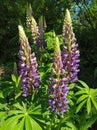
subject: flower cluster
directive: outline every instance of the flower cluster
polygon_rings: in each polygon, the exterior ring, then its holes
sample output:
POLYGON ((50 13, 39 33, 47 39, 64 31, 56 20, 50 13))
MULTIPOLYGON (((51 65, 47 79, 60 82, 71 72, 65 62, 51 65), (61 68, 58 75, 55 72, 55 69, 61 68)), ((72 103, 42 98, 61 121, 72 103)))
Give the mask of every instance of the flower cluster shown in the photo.
POLYGON ((68 79, 69 82, 72 83, 78 80, 78 79, 77 75, 79 71, 78 66, 79 68, 79 58, 78 43, 77 45, 76 40, 73 30, 72 23, 69 11, 67 8, 64 22, 63 29, 63 40, 65 44, 63 47, 62 56, 63 67, 65 70, 65 75, 68 79))
POLYGON ((43 50, 42 48, 46 48, 46 42, 44 38, 44 29, 46 26, 45 20, 43 16, 40 17, 39 27, 37 24, 37 23, 34 18, 32 14, 32 9, 30 4, 27 11, 27 13, 26 22, 27 26, 31 31, 32 36, 33 40, 33 41, 37 46, 38 51, 41 53, 43 50))
POLYGON ((56 37, 56 42, 54 56, 54 60, 52 73, 54 74, 53 78, 50 78, 51 84, 49 87, 50 91, 50 100, 49 98, 50 109, 54 112, 59 114, 60 115, 61 115, 68 110, 67 105, 69 102, 67 98, 68 90, 69 92, 69 86, 68 88, 69 83, 72 83, 78 80, 78 79, 77 75, 79 71, 78 66, 79 68, 79 57, 78 44, 76 43, 76 39, 74 34, 73 31, 71 19, 70 14, 68 9, 67 8, 66 13, 63 28, 63 40, 65 45, 63 47, 62 54, 59 45, 58 37, 57 39, 56 37))
POLYGON ((45 49, 47 46, 44 36, 44 29, 46 28, 46 24, 45 20, 43 16, 41 16, 39 20, 39 28, 38 26, 39 30, 39 42, 37 44, 39 49, 40 47, 42 51, 42 47, 43 48, 45 49))
POLYGON ((31 33, 33 40, 33 42, 36 44, 38 41, 40 33, 39 35, 39 29, 35 20, 32 14, 32 9, 30 4, 27 11, 26 22, 27 26, 30 31, 31 29, 31 33))
POLYGON ((37 66, 38 66, 35 55, 34 53, 31 53, 31 49, 27 38, 24 31, 23 27, 19 25, 18 27, 19 31, 20 43, 20 50, 19 55, 20 61, 19 65, 20 69, 20 73, 22 76, 21 82, 22 82, 23 95, 25 98, 28 94, 28 92, 33 93, 34 88, 40 88, 38 87, 39 85, 40 77, 37 70, 37 66))
POLYGON ((69 102, 67 99, 67 94, 69 89, 66 83, 67 81, 67 79, 63 77, 64 73, 62 61, 61 56, 61 52, 59 44, 59 40, 57 36, 56 38, 56 42, 55 47, 54 57, 53 68, 52 73, 53 73, 55 78, 50 78, 51 85, 49 86, 50 92, 49 91, 50 95, 49 102, 50 108, 52 112, 57 113, 62 116, 64 111, 65 113, 67 110, 67 105, 69 102))

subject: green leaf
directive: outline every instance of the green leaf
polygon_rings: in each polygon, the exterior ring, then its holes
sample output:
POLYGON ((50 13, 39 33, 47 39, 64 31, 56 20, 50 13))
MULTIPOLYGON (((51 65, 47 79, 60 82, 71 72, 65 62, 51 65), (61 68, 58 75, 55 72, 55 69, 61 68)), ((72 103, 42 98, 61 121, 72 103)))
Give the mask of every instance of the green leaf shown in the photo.
POLYGON ((41 126, 34 120, 29 116, 32 127, 33 125, 33 130, 42 130, 41 126))
POLYGON ((19 75, 18 79, 16 83, 16 87, 19 87, 22 75, 19 75))
POLYGON ((18 92, 20 93, 16 94, 15 99, 17 99, 20 95, 21 97, 22 92, 18 92))
POLYGON ((14 130, 24 130, 24 124, 25 118, 21 118, 23 119, 14 127, 14 130))
POLYGON ((48 123, 44 121, 46 120, 43 120, 42 113, 40 118, 40 116, 33 116, 33 120, 34 118, 35 120, 44 124, 48 123))
POLYGON ((97 111, 97 102, 94 97, 91 97, 92 102, 94 106, 96 109, 97 111))
POLYGON ((13 129, 18 122, 19 119, 23 117, 23 115, 15 115, 17 116, 13 116, 9 118, 6 120, 6 125, 8 129, 9 127, 9 130, 13 130, 13 129))
POLYGON ((79 97, 77 101, 77 104, 84 100, 84 99, 88 98, 88 95, 83 95, 79 97))
POLYGON ((81 88, 83 89, 75 93, 75 95, 85 94, 86 93, 84 88, 81 88))
POLYGON ((11 75, 12 81, 14 81, 16 84, 17 79, 16 81, 16 78, 14 74, 11 75))
POLYGON ((25 109, 18 103, 14 104, 15 107, 23 111, 25 109))
POLYGON ((33 110, 33 112, 38 111, 40 111, 41 107, 41 105, 36 106, 38 107, 33 108, 32 112, 33 110))
POLYGON ((20 110, 11 110, 9 113, 9 115, 13 115, 16 114, 14 115, 19 114, 23 114, 24 112, 20 110))
POLYGON ((25 121, 25 126, 26 130, 32 130, 31 122, 30 121, 29 116, 27 114, 25 121))
POLYGON ((69 85, 70 89, 73 89, 76 85, 77 84, 73 83, 69 85))
POLYGON ((89 92, 89 86, 84 82, 80 80, 77 80, 86 88, 89 92))
POLYGON ((5 111, 0 111, 0 120, 3 119, 4 119, 8 116, 5 111))
POLYGON ((23 101, 22 104, 24 109, 22 110, 26 111, 27 109, 27 107, 25 103, 23 101))
POLYGON ((26 130, 42 130, 42 129, 39 124, 28 115, 26 117, 25 126, 26 130))
POLYGON ((6 130, 6 125, 5 120, 1 120, 0 123, 0 130, 6 130))
POLYGON ((86 102, 86 99, 83 101, 77 106, 76 113, 78 113, 86 102))
POLYGON ((70 129, 71 130, 78 130, 76 126, 72 121, 68 121, 66 124, 70 129))
POLYGON ((0 90, 0 98, 4 98, 3 91, 0 90))
POLYGON ((75 85, 75 87, 81 90, 82 90, 82 87, 77 85, 75 85))
POLYGON ((73 100, 71 99, 69 99, 70 105, 73 106, 74 104, 73 100))
POLYGON ((70 117, 66 116, 68 117, 63 118, 62 123, 67 122, 70 120, 70 117))
POLYGON ((89 119, 81 126, 80 130, 86 130, 92 126, 95 122, 96 120, 97 122, 97 115, 94 115, 89 119))
POLYGON ((7 104, 1 104, 0 102, 0 109, 4 108, 7 109, 7 104))
POLYGON ((87 101, 87 113, 90 114, 91 108, 91 98, 89 97, 87 101))

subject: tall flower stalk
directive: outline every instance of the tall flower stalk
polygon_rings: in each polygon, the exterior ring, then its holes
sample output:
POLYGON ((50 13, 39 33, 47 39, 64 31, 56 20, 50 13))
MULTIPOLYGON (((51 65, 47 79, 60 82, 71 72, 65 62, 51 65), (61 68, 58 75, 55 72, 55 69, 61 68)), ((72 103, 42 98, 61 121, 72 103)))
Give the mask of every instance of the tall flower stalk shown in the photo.
POLYGON ((38 47, 41 48, 41 53, 43 53, 45 48, 47 47, 44 34, 45 33, 46 25, 45 19, 42 15, 39 20, 39 35, 40 33, 39 38, 38 47))
POLYGON ((31 5, 28 5, 28 8, 26 18, 26 24, 29 30, 31 30, 31 34, 33 39, 33 42, 36 44, 38 42, 39 36, 40 35, 39 32, 39 28, 36 21, 33 16, 32 11, 31 5))
POLYGON ((67 8, 65 18, 63 26, 63 40, 64 44, 62 53, 62 57, 63 67, 65 70, 65 75, 68 79, 69 82, 72 83, 78 80, 78 79, 77 75, 79 71, 78 66, 79 68, 79 58, 78 43, 77 45, 75 35, 73 31, 72 23, 69 10, 67 8))
POLYGON ((30 4, 28 7, 27 13, 26 20, 27 27, 31 30, 32 37, 35 44, 37 44, 38 49, 42 47, 44 47, 45 49, 46 45, 46 44, 44 36, 44 28, 46 28, 46 24, 45 20, 43 16, 40 17, 39 22, 39 26, 38 26, 36 21, 32 14, 32 9, 30 4))
POLYGON ((27 11, 27 13, 26 22, 27 26, 31 32, 33 41, 36 45, 37 46, 37 50, 39 55, 38 55, 41 65, 42 65, 43 54, 45 51, 46 45, 47 47, 46 42, 44 36, 44 31, 46 27, 46 23, 44 18, 42 15, 39 20, 39 25, 37 25, 37 23, 34 18, 32 14, 32 9, 30 4, 27 11))
POLYGON ((53 70, 52 68, 53 79, 51 76, 50 81, 51 83, 49 87, 50 91, 50 97, 49 102, 50 108, 52 112, 57 113, 62 116, 65 111, 66 113, 67 109, 67 104, 69 103, 67 99, 67 94, 69 89, 66 83, 67 81, 67 79, 63 77, 64 73, 62 60, 61 57, 61 52, 59 44, 59 40, 57 36, 56 38, 56 41, 54 55, 53 70))
POLYGON ((40 78, 39 74, 37 70, 37 66, 38 66, 34 52, 32 53, 31 54, 31 49, 29 44, 28 39, 25 34, 23 27, 19 25, 18 27, 19 31, 20 45, 20 50, 19 55, 20 61, 19 65, 20 69, 20 74, 22 75, 22 79, 21 80, 22 84, 23 96, 26 97, 29 93, 33 93, 34 89, 39 88, 39 84, 40 78))

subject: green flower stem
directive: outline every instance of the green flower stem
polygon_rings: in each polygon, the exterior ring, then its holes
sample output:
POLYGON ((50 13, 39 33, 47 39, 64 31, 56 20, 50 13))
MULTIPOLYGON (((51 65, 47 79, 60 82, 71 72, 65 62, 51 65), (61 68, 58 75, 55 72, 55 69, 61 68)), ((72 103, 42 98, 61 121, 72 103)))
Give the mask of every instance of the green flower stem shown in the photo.
POLYGON ((60 130, 62 122, 63 119, 65 119, 61 117, 60 120, 59 124, 56 130, 60 130))
POLYGON ((53 117, 50 123, 50 125, 47 130, 52 130, 52 125, 55 119, 56 114, 53 114, 53 117))

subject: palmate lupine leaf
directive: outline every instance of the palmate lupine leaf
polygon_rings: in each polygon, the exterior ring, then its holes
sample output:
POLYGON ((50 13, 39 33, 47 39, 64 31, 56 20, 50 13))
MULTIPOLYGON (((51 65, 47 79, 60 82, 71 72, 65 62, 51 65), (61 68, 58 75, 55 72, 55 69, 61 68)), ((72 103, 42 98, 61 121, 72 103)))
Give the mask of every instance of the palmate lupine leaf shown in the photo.
POLYGON ((97 89, 90 89, 91 99, 92 102, 96 110, 97 110, 97 89))
POLYGON ((84 125, 80 125, 80 130, 88 130, 88 128, 89 128, 94 124, 97 119, 97 114, 92 116, 91 117, 91 118, 87 120, 87 121, 82 124, 84 125))
POLYGON ((75 96, 79 96, 79 98, 77 100, 76 104, 80 104, 77 106, 76 113, 77 113, 83 108, 81 107, 85 107, 87 111, 88 116, 90 114, 92 109, 91 107, 93 104, 93 106, 97 111, 97 89, 93 89, 89 88, 89 87, 85 82, 81 81, 79 81, 83 87, 78 86, 77 88, 79 89, 78 92, 75 93, 75 96))
MULTIPOLYGON (((77 126, 76 125, 73 120, 69 119, 71 118, 67 116, 68 117, 63 118, 61 123, 61 127, 60 130, 78 130, 77 126)), ((59 129, 58 128, 58 130, 59 130, 59 129)))
POLYGON ((87 100, 86 99, 80 103, 77 107, 76 112, 77 114, 79 112, 86 102, 87 100))
POLYGON ((25 130, 23 129, 28 130, 42 130, 41 126, 36 122, 38 120, 38 122, 45 123, 46 125, 45 120, 44 122, 42 116, 41 112, 39 113, 38 109, 40 109, 40 108, 39 106, 34 109, 32 108, 33 113, 32 111, 31 113, 31 109, 28 109, 26 104, 22 102, 22 105, 21 105, 18 103, 13 106, 15 106, 15 110, 13 110, 9 111, 8 118, 6 120, 6 128, 10 129, 11 130, 25 130), (38 119, 37 118, 39 117, 38 114, 42 117, 41 118, 40 120, 38 119), (38 113, 37 112, 38 110, 38 113))
POLYGON ((78 80, 80 84, 81 83, 83 87, 88 88, 85 90, 89 91, 89 86, 84 82, 80 80, 78 80))
POLYGON ((88 95, 83 95, 79 97, 76 103, 78 104, 88 97, 88 95))

